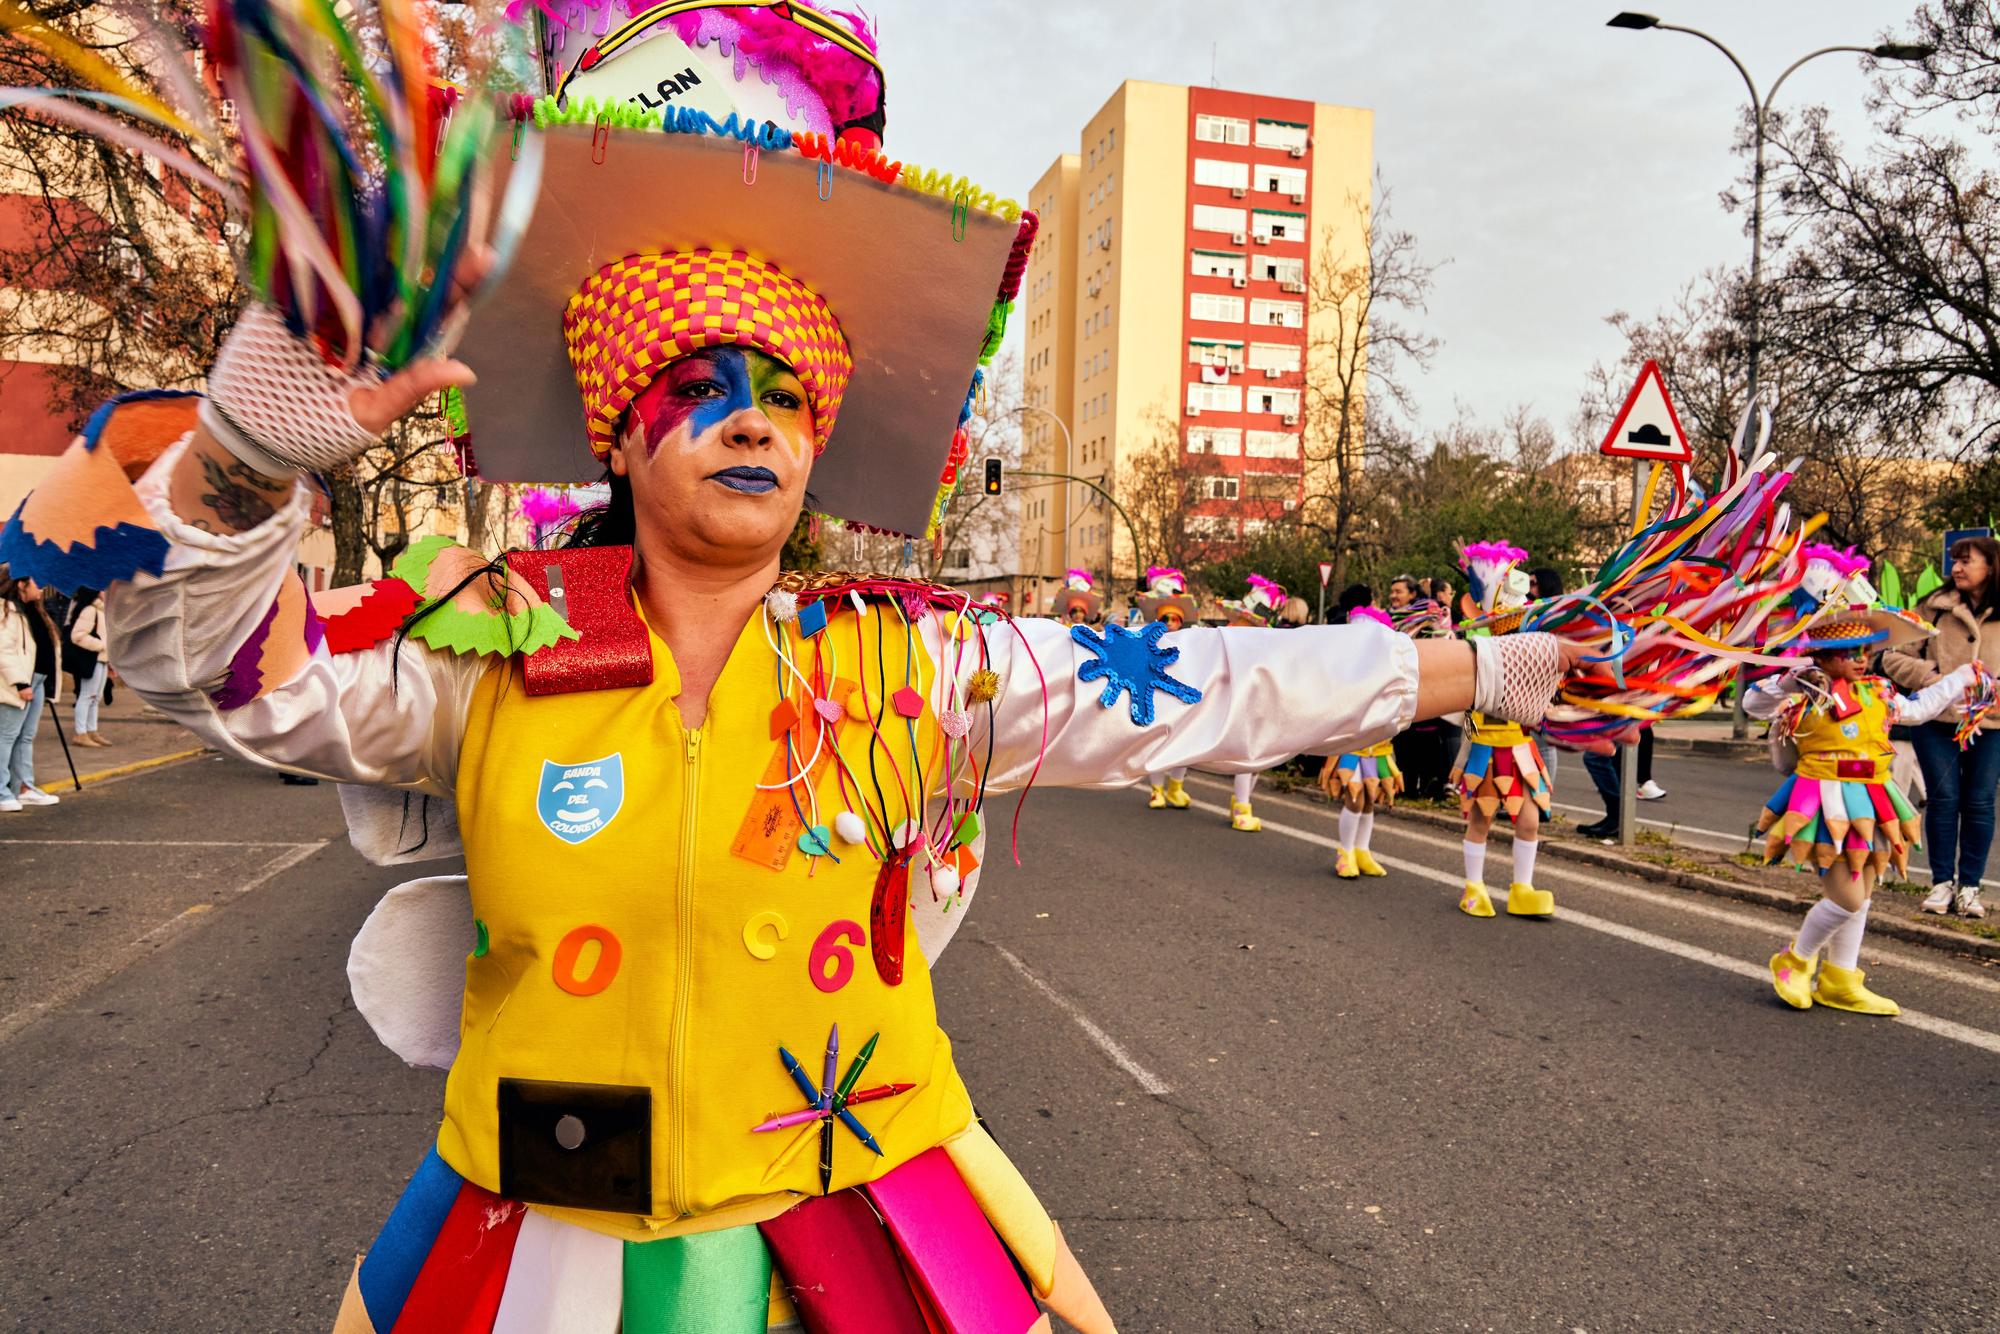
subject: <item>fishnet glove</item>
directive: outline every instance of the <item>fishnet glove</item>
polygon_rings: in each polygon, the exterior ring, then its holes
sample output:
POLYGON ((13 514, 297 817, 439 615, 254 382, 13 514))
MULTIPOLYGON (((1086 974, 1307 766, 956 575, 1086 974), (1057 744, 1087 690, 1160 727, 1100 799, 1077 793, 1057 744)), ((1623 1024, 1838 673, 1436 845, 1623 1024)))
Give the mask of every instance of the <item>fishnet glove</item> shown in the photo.
POLYGON ((348 403, 351 391, 378 383, 370 370, 353 377, 328 364, 304 341, 293 335, 278 312, 267 305, 251 305, 226 340, 209 375, 208 396, 200 410, 202 424, 237 459, 267 476, 287 477, 300 470, 323 471, 348 463, 376 442, 378 437, 357 421, 348 403))
POLYGON ((1474 640, 1475 662, 1474 709, 1486 716, 1508 720, 1529 728, 1541 724, 1561 685, 1561 643, 1555 635, 1540 633, 1516 633, 1474 640))

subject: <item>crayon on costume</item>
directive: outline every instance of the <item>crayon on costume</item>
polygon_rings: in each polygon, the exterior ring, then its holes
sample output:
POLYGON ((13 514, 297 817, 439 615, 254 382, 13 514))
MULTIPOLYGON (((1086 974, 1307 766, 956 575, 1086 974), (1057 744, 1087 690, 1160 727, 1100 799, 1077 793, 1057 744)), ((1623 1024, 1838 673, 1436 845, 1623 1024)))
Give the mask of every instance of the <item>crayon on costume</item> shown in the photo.
MULTIPOLYGON (((1491 823, 1503 809, 1510 822, 1519 827, 1524 811, 1533 810, 1536 828, 1552 811, 1552 783, 1538 746, 1519 725, 1469 710, 1459 755, 1453 769, 1467 825, 1491 823)), ((1463 552, 1469 599, 1483 614, 1503 613, 1493 632, 1505 633, 1513 628, 1504 613, 1526 605, 1527 579, 1517 568, 1528 553, 1501 541, 1467 546, 1463 552)), ((1506 908, 1512 916, 1549 917, 1554 913, 1554 894, 1532 886, 1539 841, 1516 833, 1513 846, 1513 872, 1506 908)), ((1485 918, 1495 915, 1484 881, 1486 838, 1472 839, 1469 830, 1463 846, 1465 885, 1458 907, 1469 916, 1485 918)))
MULTIPOLYGON (((1323 790, 1343 805, 1338 818, 1339 835, 1335 874, 1342 879, 1385 876, 1387 872, 1372 855, 1371 843, 1376 806, 1393 806, 1396 797, 1404 790, 1404 778, 1396 762, 1393 739, 1332 758, 1321 774, 1323 790)), ((1359 607, 1349 612, 1349 624, 1362 620, 1392 626, 1391 615, 1374 607, 1359 607)))
MULTIPOLYGON (((580 1330, 745 1334, 796 1321, 811 1333, 1047 1330, 1050 1312, 1088 1334, 1113 1326, 1056 1225, 977 1119, 934 1009, 929 968, 965 914, 988 846, 986 795, 1042 784, 1106 787, 1194 764, 1256 768, 1299 752, 1357 749, 1406 728, 1418 704, 1416 648, 1380 625, 1241 637, 1020 621, 931 584, 836 574, 783 576, 744 626, 697 727, 682 723, 676 660, 632 598, 633 547, 516 551, 495 562, 438 537, 417 542, 373 584, 308 596, 293 567, 314 491, 300 478, 276 514, 237 533, 199 530, 173 511, 170 481, 197 429, 270 477, 338 465, 371 442, 345 407, 355 380, 336 351, 342 330, 444 306, 459 227, 425 227, 422 276, 394 269, 400 246, 364 248, 385 281, 303 295, 277 267, 210 374, 213 398, 142 393, 107 405, 0 532, 0 561, 55 588, 107 587, 121 679, 226 755, 340 782, 354 845, 384 865, 464 855, 468 875, 416 879, 385 896, 349 956, 357 1007, 399 1056, 449 1071, 439 1135, 350 1282, 339 1334, 580 1330)), ((876 157, 882 77, 865 34, 799 4, 764 10, 671 7, 623 26, 574 4, 541 25, 551 89, 522 130, 521 165, 539 164, 539 202, 461 353, 488 374, 466 396, 467 466, 492 480, 565 484, 595 478, 632 400, 690 350, 748 346, 792 369, 814 412, 814 496, 851 519, 908 536, 925 532, 963 458, 956 430, 966 406, 897 387, 974 381, 973 360, 997 346, 1034 224, 1012 204, 876 157)), ((224 82, 275 12, 307 43, 296 66, 260 46, 266 98, 238 100, 242 118, 310 91, 317 32, 290 0, 256 7, 211 6, 224 82)), ((277 224, 284 255, 349 237, 342 196, 315 192, 277 224)), ((1495 699, 1537 694, 1551 640, 1506 661, 1481 661, 1478 688, 1495 699)), ((452 147, 488 103, 478 90, 413 142, 452 147)), ((421 354, 430 333, 406 324, 400 364, 421 354)), ((429 73, 401 52, 403 86, 422 90, 429 73)), ((445 224, 482 211, 439 200, 445 224)), ((508 154, 504 131, 471 147, 508 154)))
POLYGON ((1088 571, 1081 569, 1072 569, 1066 572, 1064 587, 1053 598, 1056 617, 1068 623, 1090 623, 1096 620, 1103 607, 1103 596, 1094 591, 1094 579, 1088 571))
MULTIPOLYGON (((1146 623, 1163 623, 1169 633, 1200 623, 1198 600, 1188 593, 1186 578, 1180 570, 1169 567, 1150 567, 1145 571, 1146 591, 1138 599, 1138 608, 1146 623)), ((1192 802, 1184 786, 1188 770, 1182 768, 1147 774, 1150 809, 1187 810, 1192 802)))
MULTIPOLYGON (((1228 628, 1272 628, 1289 599, 1284 587, 1267 578, 1253 573, 1245 577, 1249 589, 1242 599, 1223 603, 1228 628)), ((1231 828, 1240 832, 1261 832, 1263 823, 1253 812, 1251 800, 1259 774, 1253 770, 1232 775, 1231 828)))
MULTIPOLYGON (((1791 772, 1761 812, 1756 828, 1766 834, 1767 864, 1786 856, 1796 866, 1843 872, 1862 888, 1861 907, 1852 911, 1826 896, 1813 906, 1792 944, 1770 960, 1774 988, 1787 1004, 1802 1010, 1816 1003, 1861 1014, 1893 1017, 1900 1007, 1866 987, 1859 954, 1873 889, 1890 865, 1907 878, 1909 851, 1920 843, 1921 820, 1891 776, 1893 756, 1889 727, 1924 724, 1963 702, 1974 724, 1966 739, 1976 738, 1978 721, 1993 707, 1992 680, 1972 662, 1912 695, 1901 694, 1887 679, 1871 674, 1837 680, 1815 665, 1759 682, 1744 695, 1747 714, 1771 722, 1775 755, 1791 744, 1791 772), (1815 981, 1813 968, 1822 950, 1827 954, 1815 981)), ((1795 596, 1791 626, 1772 635, 1771 647, 1791 654, 1820 655, 1906 644, 1936 633, 1934 628, 1909 612, 1884 606, 1865 578, 1867 560, 1823 546, 1808 547, 1805 581, 1795 596)))

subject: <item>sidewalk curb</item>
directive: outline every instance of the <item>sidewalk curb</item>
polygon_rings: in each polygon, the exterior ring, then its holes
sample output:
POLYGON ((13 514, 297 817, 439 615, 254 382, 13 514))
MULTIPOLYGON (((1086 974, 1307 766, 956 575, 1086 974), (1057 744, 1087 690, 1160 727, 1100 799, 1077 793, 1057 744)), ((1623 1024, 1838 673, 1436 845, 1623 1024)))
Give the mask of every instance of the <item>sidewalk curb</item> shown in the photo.
POLYGON ((1768 743, 1754 738, 1675 737, 1655 732, 1656 750, 1671 754, 1693 754, 1732 758, 1742 758, 1763 753, 1768 743))
MULTIPOLYGON (((1815 900, 1698 873, 1679 870, 1566 839, 1541 839, 1542 853, 1597 868, 1631 874, 1693 892, 1733 899, 1802 916, 1815 900)), ((1869 933, 1985 959, 2000 960, 2000 940, 1965 934, 1885 914, 1869 917, 1869 933)), ((1406 807, 1389 807, 1377 812, 1394 818, 1451 830, 1462 829, 1463 821, 1446 813, 1406 807)), ((1496 821, 1492 834, 1512 841, 1512 832, 1496 821)))
POLYGON ((202 746, 85 773, 72 786, 71 792, 79 791, 83 785, 119 778, 196 758, 200 756, 213 753, 208 747, 202 746))

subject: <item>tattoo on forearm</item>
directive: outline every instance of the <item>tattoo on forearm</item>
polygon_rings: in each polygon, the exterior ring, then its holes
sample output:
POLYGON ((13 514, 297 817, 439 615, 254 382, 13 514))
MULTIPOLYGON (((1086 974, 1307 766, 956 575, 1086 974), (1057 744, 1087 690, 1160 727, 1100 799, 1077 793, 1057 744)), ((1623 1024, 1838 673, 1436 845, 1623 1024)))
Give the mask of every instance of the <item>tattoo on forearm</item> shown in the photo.
POLYGON ((265 477, 241 462, 223 463, 213 458, 203 456, 201 463, 206 490, 200 496, 201 501, 228 529, 240 532, 256 527, 272 517, 290 489, 290 482, 265 477))

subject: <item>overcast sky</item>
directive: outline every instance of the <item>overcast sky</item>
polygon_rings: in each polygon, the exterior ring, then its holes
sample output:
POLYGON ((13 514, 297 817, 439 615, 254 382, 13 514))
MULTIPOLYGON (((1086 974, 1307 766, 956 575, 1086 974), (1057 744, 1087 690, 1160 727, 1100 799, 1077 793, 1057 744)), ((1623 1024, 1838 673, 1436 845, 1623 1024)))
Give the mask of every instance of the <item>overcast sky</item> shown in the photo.
MULTIPOLYGON (((1445 346, 1417 388, 1425 424, 1444 425, 1461 408, 1487 421, 1524 402, 1563 427, 1575 407, 1587 368, 1618 350, 1604 317, 1617 310, 1650 313, 1707 266, 1748 261, 1744 216, 1723 213, 1717 197, 1736 178, 1731 136, 1747 99, 1739 76, 1720 53, 1690 35, 1606 29, 1618 0, 1255 0, 1249 4, 1185 0, 862 0, 879 21, 891 93, 890 146, 899 157, 963 173, 1020 198, 1056 153, 1076 148, 1081 126, 1125 77, 1207 85, 1230 88, 1374 109, 1377 163, 1394 196, 1394 212, 1432 258, 1452 261, 1440 273, 1427 324, 1445 346)), ((1660 18, 1710 31, 1742 57, 1763 90, 1791 60, 1823 45, 1872 44, 1883 30, 1905 26, 1915 0, 1661 0, 1660 18)), ((1869 84, 1854 56, 1817 59, 1787 81, 1776 106, 1832 105, 1850 138, 1867 131, 1859 109, 1869 84)))

